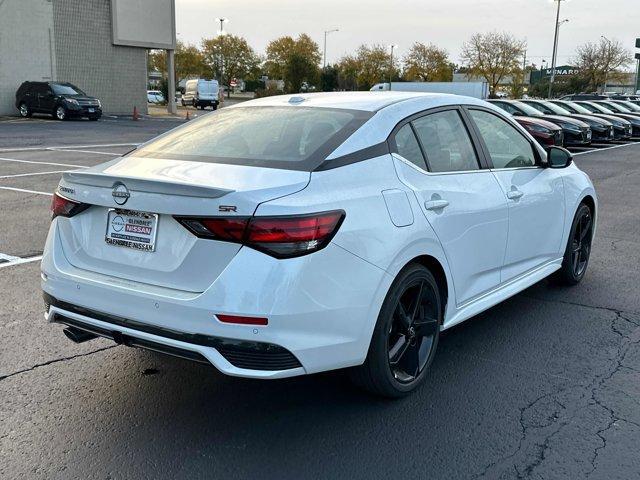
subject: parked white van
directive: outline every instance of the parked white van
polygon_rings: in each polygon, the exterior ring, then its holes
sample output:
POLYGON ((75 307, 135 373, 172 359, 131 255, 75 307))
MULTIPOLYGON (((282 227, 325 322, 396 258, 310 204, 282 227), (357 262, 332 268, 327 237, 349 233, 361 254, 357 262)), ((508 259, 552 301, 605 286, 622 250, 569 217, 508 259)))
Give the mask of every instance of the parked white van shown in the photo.
POLYGON ((203 109, 208 106, 211 106, 215 111, 219 103, 219 85, 217 80, 192 79, 187 81, 185 85, 185 92, 182 96, 181 101, 182 106, 191 105, 197 108, 203 109))

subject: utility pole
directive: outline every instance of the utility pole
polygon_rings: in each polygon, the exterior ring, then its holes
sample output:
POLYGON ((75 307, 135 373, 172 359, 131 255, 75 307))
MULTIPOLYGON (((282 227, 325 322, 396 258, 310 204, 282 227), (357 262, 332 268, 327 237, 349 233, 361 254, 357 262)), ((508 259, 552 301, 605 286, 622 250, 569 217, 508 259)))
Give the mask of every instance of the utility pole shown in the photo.
POLYGON ((324 31, 324 37, 323 58, 323 70, 326 66, 327 62, 326 49, 327 51, 327 35, 338 31, 340 30, 336 28, 331 30, 324 31))
POLYGON ((527 51, 525 48, 523 59, 523 67, 522 86, 523 93, 524 95, 524 90, 526 79, 526 65, 527 55, 527 51))
POLYGON ((391 51, 390 56, 390 63, 389 84, 389 88, 390 92, 392 88, 392 78, 394 65, 393 61, 393 57, 394 49, 398 47, 398 45, 392 44, 390 47, 391 51))
MULTIPOLYGON (((611 42, 606 36, 602 35, 600 37, 606 41, 608 46, 607 57, 607 68, 609 68, 609 63, 611 56, 611 42)), ((607 88, 608 78, 608 70, 606 70, 605 73, 605 77, 604 81, 603 92, 602 93, 606 92, 607 88)))
POLYGON ((560 5, 562 0, 553 0, 557 2, 557 12, 555 26, 554 42, 552 56, 552 68, 549 86, 548 91, 548 98, 551 98, 552 94, 552 89, 555 78, 555 72, 557 56, 557 51, 558 41, 560 22, 560 5))
MULTIPOLYGON (((225 17, 219 17, 215 20, 220 23, 220 29, 218 33, 221 39, 221 51, 219 57, 220 64, 219 79, 219 88, 224 89, 224 71, 225 67, 224 62, 224 55, 222 51, 224 40, 224 34, 225 36, 224 28, 224 24, 228 22, 228 19, 225 17)), ((227 91, 229 98, 230 96, 230 90, 227 91)), ((224 100, 224 95, 221 99, 224 100)))

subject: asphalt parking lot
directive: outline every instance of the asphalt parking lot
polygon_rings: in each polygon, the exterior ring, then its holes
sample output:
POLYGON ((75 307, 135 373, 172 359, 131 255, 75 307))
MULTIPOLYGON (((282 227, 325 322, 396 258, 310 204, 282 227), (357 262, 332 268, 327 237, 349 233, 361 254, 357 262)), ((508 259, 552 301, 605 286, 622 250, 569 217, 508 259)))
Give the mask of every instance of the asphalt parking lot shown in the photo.
POLYGON ((577 287, 563 288, 546 280, 444 334, 426 385, 406 400, 388 401, 372 398, 353 388, 341 372, 268 382, 226 378, 209 367, 97 340, 75 346, 63 336, 61 326, 44 323, 38 264, 49 223, 48 203, 62 171, 91 166, 117 156, 180 122, 170 120, 63 122, 39 120, 0 122, 0 376, 0 479, 264 478, 337 478, 640 479, 640 256, 640 144, 582 152, 574 161, 593 178, 600 200, 598 227, 587 278, 577 287))

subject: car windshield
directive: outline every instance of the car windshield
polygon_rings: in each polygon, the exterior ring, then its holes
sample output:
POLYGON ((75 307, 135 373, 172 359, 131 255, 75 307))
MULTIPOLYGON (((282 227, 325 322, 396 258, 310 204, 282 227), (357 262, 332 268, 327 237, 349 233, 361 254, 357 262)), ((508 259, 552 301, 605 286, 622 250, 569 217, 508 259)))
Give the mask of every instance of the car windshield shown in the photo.
POLYGON ((563 101, 562 106, 566 108, 566 107, 570 107, 572 110, 576 110, 572 113, 586 114, 589 114, 594 113, 582 105, 581 105, 575 102, 567 101, 563 101))
POLYGON ((640 106, 637 105, 629 101, 620 101, 615 103, 623 106, 629 110, 633 112, 640 112, 640 106))
POLYGON ((83 91, 76 87, 70 84, 57 84, 53 83, 55 84, 51 84, 54 94, 59 95, 86 95, 83 91))
POLYGON ((609 101, 607 102, 603 102, 606 107, 614 111, 614 112, 623 113, 629 113, 631 112, 628 108, 613 102, 609 101))
POLYGON ((583 102, 585 103, 580 103, 585 106, 585 108, 589 109, 593 112, 599 113, 610 114, 614 113, 613 111, 599 104, 592 102, 583 102))
POLYGON ((207 115, 176 129, 133 152, 131 156, 157 157, 211 163, 223 163, 311 171, 368 119, 374 113, 355 110, 289 106, 285 107, 239 107, 224 109, 207 115))
POLYGON ((509 102, 529 116, 541 116, 543 112, 540 110, 530 105, 517 101, 511 101, 513 102, 509 102))
POLYGON ((570 111, 558 105, 548 101, 542 101, 544 102, 539 102, 542 104, 550 110, 555 114, 560 115, 570 115, 571 113, 570 111))

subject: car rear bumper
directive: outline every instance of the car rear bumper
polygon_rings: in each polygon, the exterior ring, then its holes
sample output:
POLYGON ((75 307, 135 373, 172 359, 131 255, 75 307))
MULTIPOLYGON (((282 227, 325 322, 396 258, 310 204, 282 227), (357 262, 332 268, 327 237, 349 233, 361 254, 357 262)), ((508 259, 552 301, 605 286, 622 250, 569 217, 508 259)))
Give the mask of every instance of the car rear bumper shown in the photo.
POLYGON ((225 374, 255 378, 281 378, 358 365, 364 361, 380 307, 392 280, 389 274, 333 244, 314 254, 287 260, 278 260, 244 246, 205 293, 193 293, 128 281, 76 268, 68 262, 57 239, 54 221, 50 232, 42 262, 42 288, 49 306, 46 317, 49 322, 61 323, 133 346, 152 349, 196 360, 203 359, 225 374), (220 323, 215 314, 269 318, 266 326, 220 323))

